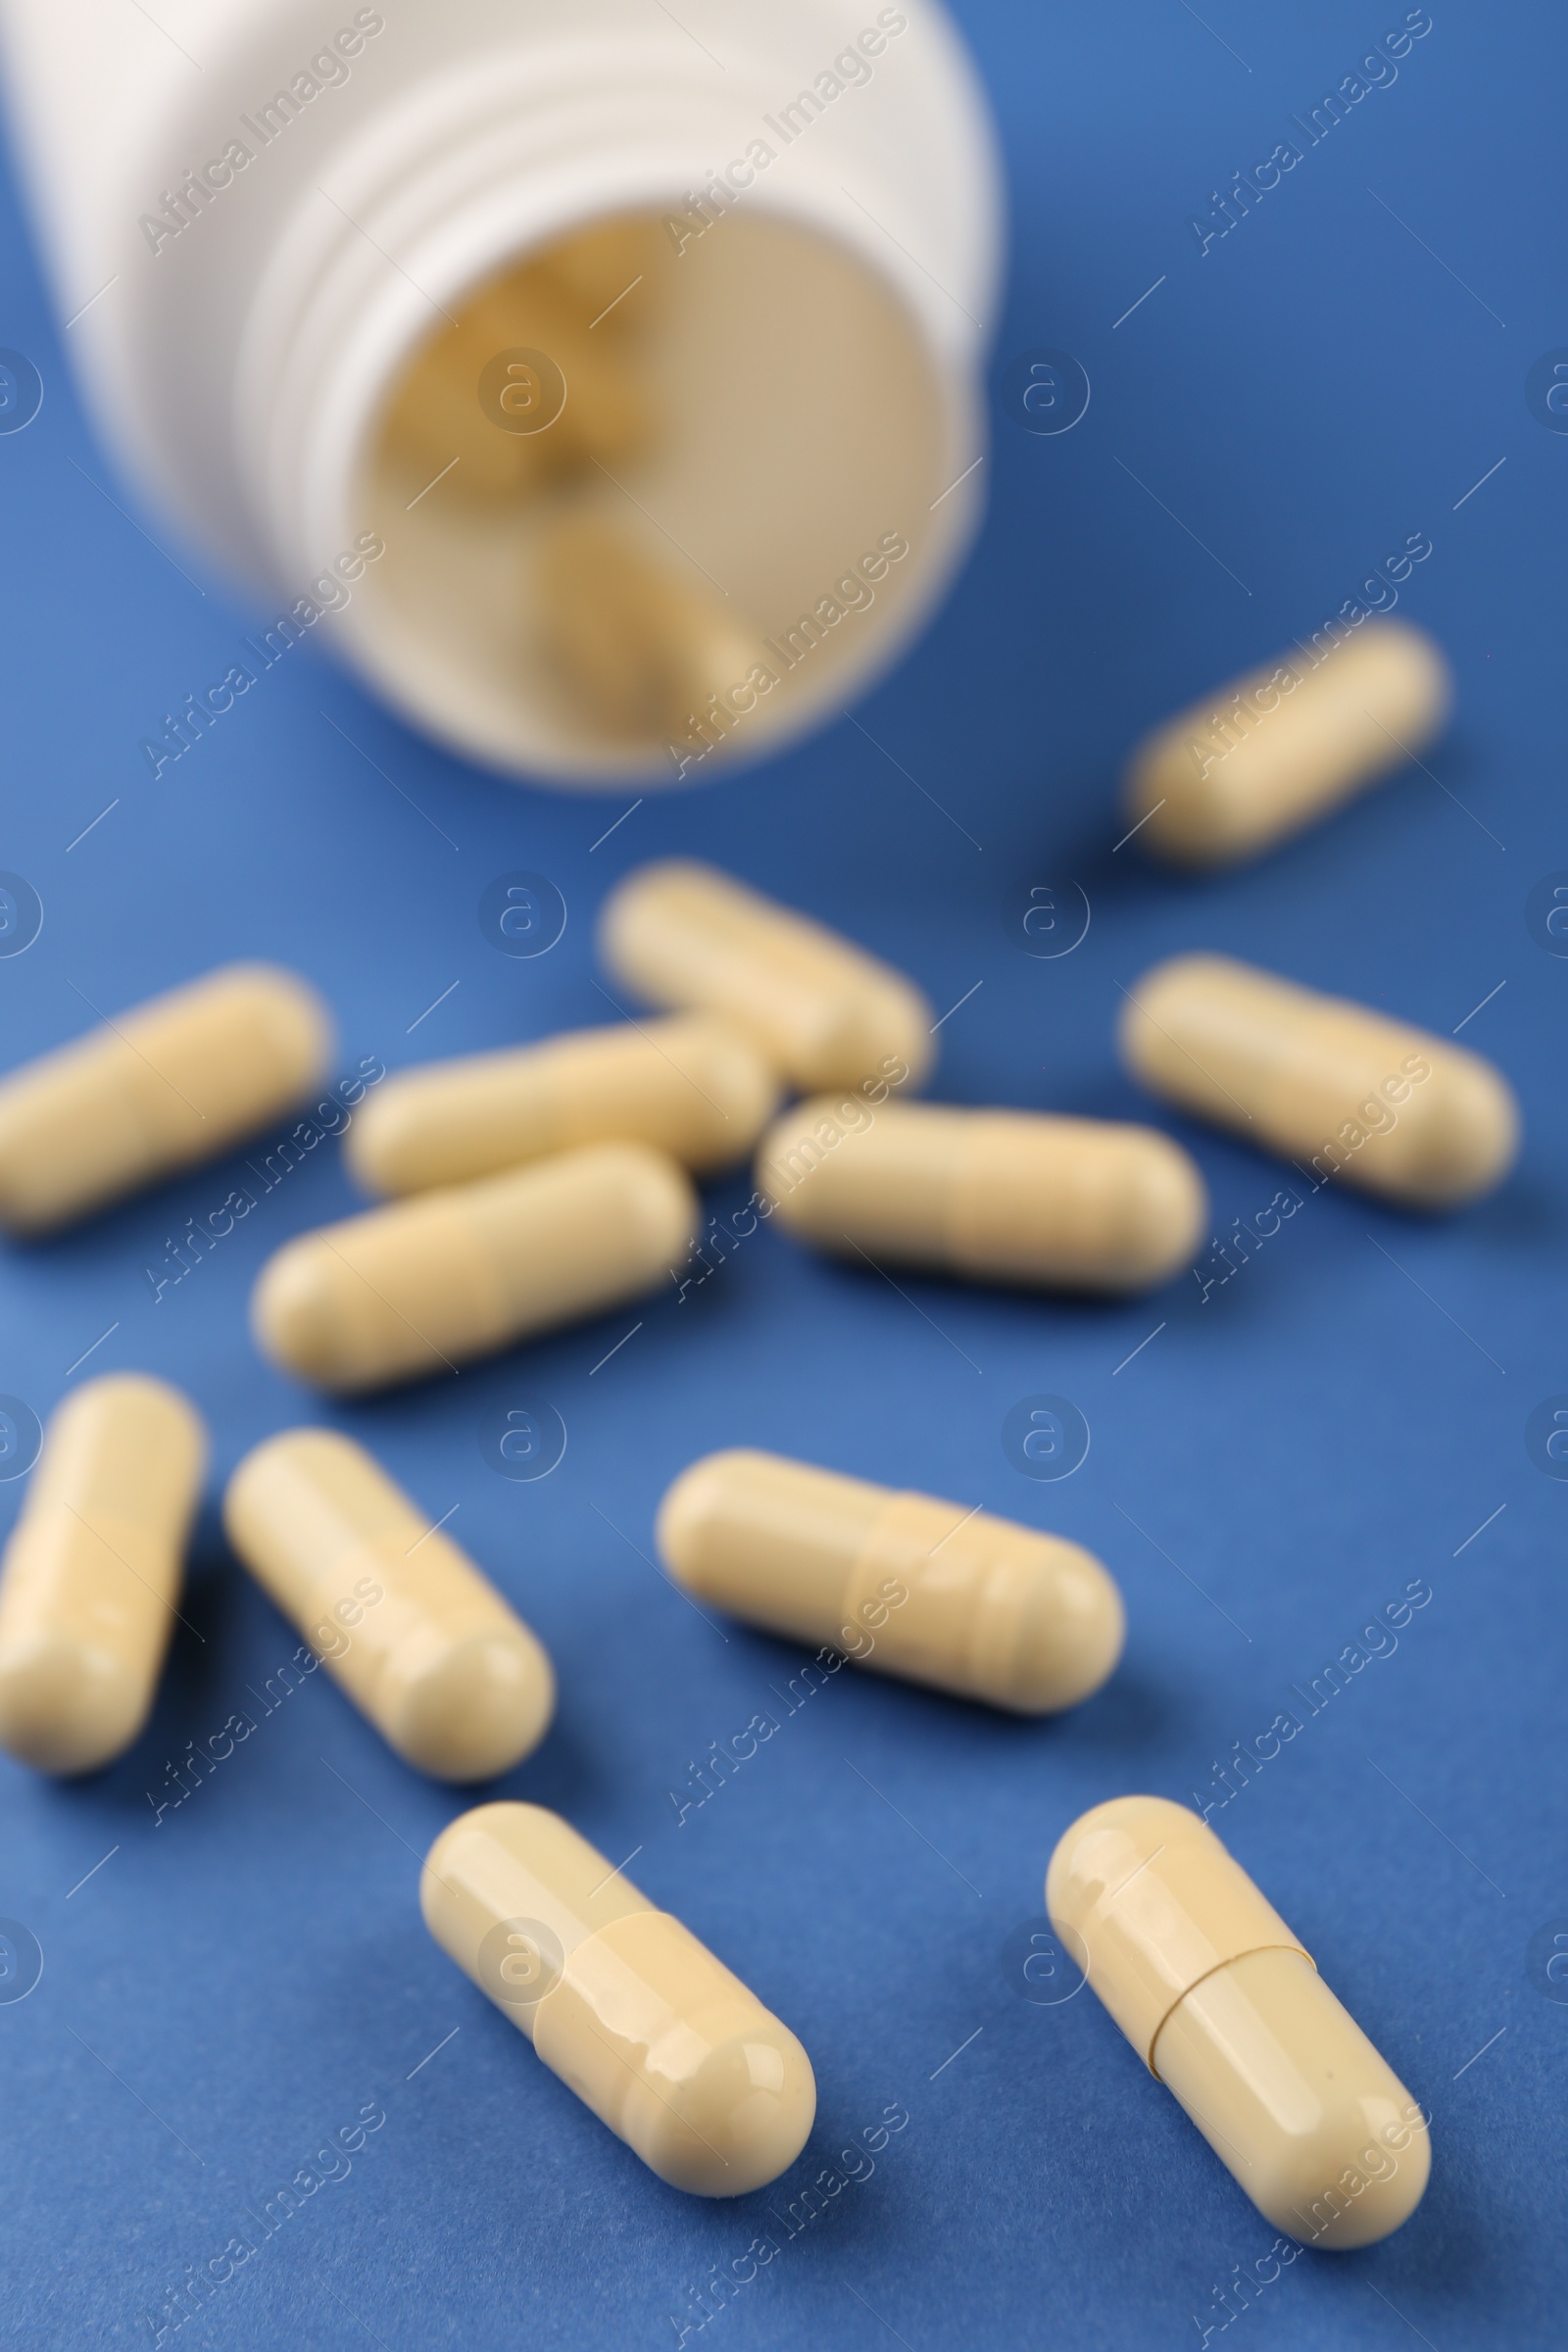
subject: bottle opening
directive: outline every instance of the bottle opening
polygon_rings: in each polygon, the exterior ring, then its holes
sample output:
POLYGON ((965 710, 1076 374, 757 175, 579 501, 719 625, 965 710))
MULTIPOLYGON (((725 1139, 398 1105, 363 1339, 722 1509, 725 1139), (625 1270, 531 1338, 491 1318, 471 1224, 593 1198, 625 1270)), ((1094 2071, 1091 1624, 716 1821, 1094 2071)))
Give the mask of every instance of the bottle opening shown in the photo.
POLYGON ((855 692, 911 632, 966 525, 969 484, 945 498, 968 418, 955 419, 951 383, 896 291, 849 247, 758 206, 750 215, 617 214, 517 258, 467 294, 400 364, 368 437, 355 502, 387 546, 364 587, 361 649, 403 707, 485 762, 592 784, 703 782, 731 761, 753 759, 855 692))

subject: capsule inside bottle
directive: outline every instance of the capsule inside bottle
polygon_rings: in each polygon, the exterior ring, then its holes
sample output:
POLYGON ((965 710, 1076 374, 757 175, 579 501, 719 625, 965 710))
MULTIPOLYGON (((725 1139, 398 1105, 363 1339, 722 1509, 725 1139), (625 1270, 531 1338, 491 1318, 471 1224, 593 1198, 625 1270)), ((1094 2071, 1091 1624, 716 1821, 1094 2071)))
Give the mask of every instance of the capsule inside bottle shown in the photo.
POLYGON ((460 1783, 487 1779, 509 1769, 537 1746, 554 1715, 555 1680, 548 1656, 533 1634, 458 1544, 414 1504, 360 1446, 325 1428, 282 1432, 254 1449, 237 1465, 224 1494, 224 1525, 234 1549, 354 1702, 406 1761, 437 1778, 460 1783))
POLYGON ((146 1723, 176 1618, 185 1545, 207 1453, 205 1426, 187 1398, 162 1382, 143 1375, 109 1375, 83 1385, 52 1414, 23 1513, 7 1546, 0 1578, 0 1747, 38 1770, 66 1776, 95 1770, 128 1748, 146 1723))
POLYGON ((420 1876, 420 1907, 432 1936, 533 2043, 539 2057, 664 2181, 691 2194, 740 2196, 776 2179, 801 2153, 815 2115, 815 2085, 809 2060, 795 2034, 671 1915, 658 1910, 617 1869, 557 1815, 534 1805, 496 1802, 465 1814, 435 1840, 420 1876))
POLYGON ((1126 1621, 1118 1590, 1101 1563, 1082 1546, 959 1504, 896 1491, 760 1451, 739 1449, 708 1455, 681 1474, 663 1497, 657 1524, 658 1548, 673 1580, 700 1599, 783 1636, 835 1647, 866 1666, 1028 1715, 1051 1712, 1079 1702, 1107 1680, 1121 1653, 1126 1621))
POLYGON ((1157 2079, 1165 2082, 1256 2207, 1277 2230, 1305 2243, 1339 2251, 1376 2242, 1407 2220, 1425 2189, 1430 2164, 1427 2116, 1326 1984, 1289 1928, 1198 1814, 1168 1800, 1135 1795, 1099 1805, 1070 1826, 1053 1855, 1046 1886, 1047 1911, 1103 2004, 1157 2079))

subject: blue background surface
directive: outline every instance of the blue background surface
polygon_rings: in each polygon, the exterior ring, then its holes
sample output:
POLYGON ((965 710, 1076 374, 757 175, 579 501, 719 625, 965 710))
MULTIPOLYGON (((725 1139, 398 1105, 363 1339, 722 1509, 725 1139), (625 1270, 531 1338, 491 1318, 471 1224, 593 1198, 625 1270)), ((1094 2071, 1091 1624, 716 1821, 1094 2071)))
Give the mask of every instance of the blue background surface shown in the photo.
MULTIPOLYGON (((43 934, 0 971, 7 1062, 227 957, 276 956, 317 980, 341 1014, 340 1061, 426 1059, 609 1017, 589 945, 595 906, 619 873, 655 854, 708 856, 908 968, 945 1011, 938 1095, 1167 1123, 1203 1166, 1220 1235, 1265 1206, 1289 1172, 1140 1100, 1111 1050, 1120 987, 1165 953, 1210 945, 1395 1010, 1496 1057, 1521 1094, 1528 1134, 1518 1172, 1468 1214, 1421 1223, 1346 1193, 1317 1196, 1206 1300, 1193 1275, 1125 1307, 1059 1303, 817 1264, 764 1230, 698 1291, 626 1314, 337 1418, 463 1541, 540 1631, 559 1667, 562 1707, 548 1741, 500 1790, 557 1806, 728 1960, 804 2036, 821 2091, 809 2151, 774 2192, 726 2207, 668 2191, 598 2125, 426 1937, 415 1904, 418 1857, 462 1800, 402 1767, 322 1674, 282 1702, 184 1804, 154 1821, 170 1763, 214 1735, 297 1646, 204 1514, 179 1633, 151 1729, 113 1771, 61 1787, 0 1762, 1 1906, 42 1944, 37 1989, 0 2012, 8 2302, 18 2342, 137 2344, 183 2277, 244 2234, 258 2249, 178 2334, 205 2346, 1191 2346, 1233 2266, 1267 2255, 1270 2231, 1091 1997, 1037 2005, 1009 1982, 1003 1947, 1039 1913, 1046 1857, 1082 1807, 1132 1788, 1187 1798, 1413 1578, 1434 1597, 1215 1821, 1434 2118, 1431 2191, 1406 2229, 1365 2254, 1303 2256, 1233 2327, 1253 2349, 1560 2344, 1568 2004, 1546 1997, 1538 1932, 1567 1918, 1562 1528, 1568 1494, 1527 1456, 1527 1415, 1568 1383, 1562 1343, 1564 961, 1530 934, 1526 896, 1568 859, 1562 794, 1565 438, 1526 408, 1530 364, 1567 339, 1561 12, 1453 10, 1233 234, 1201 256, 1186 221, 1404 15, 1332 0, 1306 11, 1128 0, 1112 11, 962 0, 1007 151, 1016 247, 997 359, 1060 346, 1088 368, 1094 400, 1072 433, 1034 437, 998 406, 989 526, 938 627, 850 724, 728 783, 644 804, 596 848, 620 804, 505 788, 416 741, 304 647, 154 785, 136 747, 161 713, 224 672, 255 616, 182 576, 82 425, 14 196, 6 192, 0 335, 43 371, 43 413, 0 448, 6 708, 1 858, 43 897, 43 934), (1107 1560, 1130 1610, 1126 1661, 1102 1694, 1059 1721, 1018 1723, 847 1669, 683 1823, 668 1795, 799 1667, 789 1646, 705 1623, 650 1566, 652 1516, 666 1482, 700 1450, 753 1443, 1060 1529, 1107 1560), (1146 724, 1324 621, 1411 532, 1434 542, 1400 603, 1453 657, 1459 716, 1432 759, 1250 871, 1187 883, 1116 851, 1118 764, 1146 724), (551 876, 570 910, 560 946, 534 961, 494 953, 475 920, 485 884, 517 866, 551 876), (1008 1408, 1042 1390, 1071 1397, 1094 1432, 1082 1469, 1056 1485, 1020 1476, 1000 1443, 1008 1408), (570 1435, 554 1476, 513 1484, 486 1464, 481 1425, 524 1395, 552 1400, 570 1435), (386 2119, 341 2177, 265 2238, 248 2218, 367 2105, 386 2119), (908 2122, 793 2238, 770 2218, 894 2105, 908 2122), (1025 952, 1028 891, 1078 884, 1093 909, 1082 946, 1053 961, 1025 952), (698 2294, 766 2230, 780 2250, 700 2334, 698 2294)), ((355 1200, 328 1145, 157 1304, 143 1268, 244 1176, 237 1156, 44 1247, 0 1252, 0 1386, 43 1414, 91 1372, 146 1366, 189 1388, 212 1422, 212 1492, 256 1440, 319 1409, 252 1351, 244 1303, 264 1255, 355 1200)))

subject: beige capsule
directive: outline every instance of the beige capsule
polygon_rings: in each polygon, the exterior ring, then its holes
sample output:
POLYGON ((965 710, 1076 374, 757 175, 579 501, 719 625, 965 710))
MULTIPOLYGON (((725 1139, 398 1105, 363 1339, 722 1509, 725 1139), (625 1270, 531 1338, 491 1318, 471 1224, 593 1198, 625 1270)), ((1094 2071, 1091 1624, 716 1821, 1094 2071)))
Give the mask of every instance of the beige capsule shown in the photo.
POLYGON ((223 1505, 224 1526, 235 1550, 353 1701, 408 1763, 442 1780, 470 1783, 505 1772, 537 1747, 553 1717, 556 1686, 549 1658, 537 1639, 463 1550, 399 1489, 361 1446, 329 1429, 306 1428, 284 1432, 251 1450, 229 1479, 223 1505))
POLYGON ((785 1075, 803 1090, 867 1081, 919 1086, 934 1057, 931 1005, 909 981, 846 939, 698 861, 666 860, 636 869, 610 895, 601 916, 597 939, 611 972, 662 1006, 715 1012, 743 1028, 785 1075))
POLYGON ((593 332, 622 337, 636 332, 643 307, 631 300, 641 282, 656 274, 673 251, 669 237, 660 221, 645 215, 612 217, 572 232, 550 246, 541 257, 542 266, 578 307, 593 332))
POLYGON ((1408 2219, 1427 2185, 1430 2155, 1424 2112, 1320 1977, 1304 1948, 1206 1825, 1190 1809, 1159 1797, 1128 1796, 1098 1805, 1068 1828, 1052 1856, 1045 1891, 1050 1918, 1104 2006, 1155 2077, 1165 2082, 1259 2211, 1278 2230, 1328 2251, 1375 2243, 1408 2219))
POLYGON ((784 1225, 804 1241, 856 1259, 910 1263, 989 1282, 1117 1293, 1157 1286, 1191 1257, 1208 1215, 1204 1186, 1190 1156, 1168 1138, 1143 1126, 1049 1115, 891 1102, 873 1109, 856 1097, 824 1097, 794 1106, 763 1136, 755 1178, 784 1225))
POLYGON ((472 1184, 442 1188, 301 1236, 278 1250, 263 1269, 252 1296, 251 1321, 259 1346, 270 1359, 318 1388, 348 1394, 433 1375, 545 1330, 593 1315, 658 1287, 684 1252, 700 1213, 689 1180, 670 1158, 643 1145, 616 1142, 564 1152, 472 1184))
POLYGON ((363 1106, 344 1147, 353 1175, 372 1193, 401 1195, 474 1179, 559 1151, 620 1138, 652 1145, 696 1172, 709 1173, 745 1157, 778 1102, 778 1087, 770 1069, 744 1037, 721 1022, 699 1014, 569 1032, 529 1047, 425 1065, 394 1076, 363 1106))
POLYGON ((415 470, 450 468, 441 492, 463 498, 517 497, 584 473, 597 481, 593 461, 613 466, 641 449, 653 426, 650 393, 629 371, 617 342, 591 331, 585 306, 538 260, 510 270, 473 294, 451 324, 436 331, 415 355, 389 398, 380 428, 384 446, 415 470), (499 362, 514 370, 495 384, 485 374, 499 362), (527 354, 542 355, 548 366, 541 371, 527 354))
POLYGON ((901 1493, 761 1451, 738 1449, 707 1455, 681 1474, 663 1496, 656 1528, 659 1552, 674 1581, 701 1600, 783 1636, 837 1648, 871 1668, 1026 1714, 1049 1713, 1080 1702, 1108 1679, 1121 1653, 1126 1623, 1118 1590, 1099 1560, 1076 1544, 916 1493, 901 1493))
POLYGON ((1135 751, 1126 779, 1126 815, 1149 850, 1172 861, 1200 868, 1250 858, 1288 838, 1425 750, 1446 722, 1451 700, 1450 675, 1440 652, 1423 633, 1401 622, 1376 619, 1315 661, 1298 651, 1228 685, 1157 729, 1135 751))
POLYGON ((668 563, 649 558, 624 531, 589 514, 567 514, 539 533, 534 557, 542 650, 563 685, 588 718, 616 736, 658 744, 685 738, 708 718, 707 705, 740 687, 755 697, 760 683, 750 675, 762 660, 760 631, 746 626, 723 598, 668 563))
POLYGON ((677 1920, 657 1907, 558 1815, 535 1806, 509 1802, 481 1806, 456 1820, 432 1845, 419 1883, 422 1913, 432 1936, 533 2044, 539 2058, 665 2182, 693 2194, 716 2197, 744 2195, 775 2180, 801 2153, 815 2115, 815 2084, 808 2057, 794 2034, 677 1920))
POLYGON ((1325 1181, 1332 1176, 1416 1207, 1440 1208, 1472 1200, 1499 1182, 1517 1155, 1520 1120, 1512 1090, 1493 1065, 1472 1052, 1351 1002, 1319 994, 1219 955, 1192 955, 1156 965, 1140 980, 1122 1011, 1119 1046, 1128 1070, 1162 1098, 1237 1132, 1325 1181))
POLYGON ((142 1187, 219 1154, 305 1096, 324 1075, 334 1042, 331 1018, 317 993, 291 972, 264 964, 234 964, 124 1011, 85 1036, 23 1067, 0 1083, 0 1225, 27 1236, 55 1229, 142 1187))
POLYGON ((42 1772, 70 1775, 94 1770, 128 1748, 147 1721, 177 1612, 185 1548, 207 1454, 204 1423, 184 1396, 152 1377, 119 1373, 88 1382, 52 1414, 21 1517, 6 1548, 0 1576, 0 1747, 42 1772))

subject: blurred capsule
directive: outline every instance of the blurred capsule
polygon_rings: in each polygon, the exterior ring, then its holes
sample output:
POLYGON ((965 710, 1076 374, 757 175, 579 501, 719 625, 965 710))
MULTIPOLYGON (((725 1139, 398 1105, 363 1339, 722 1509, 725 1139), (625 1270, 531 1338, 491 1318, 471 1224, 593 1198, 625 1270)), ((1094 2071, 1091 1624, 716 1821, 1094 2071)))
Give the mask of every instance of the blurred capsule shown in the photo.
POLYGON ((1332 1176, 1421 1208, 1453 1206, 1477 1197, 1499 1182, 1518 1153, 1519 1120, 1514 1095, 1502 1076, 1477 1054, 1351 1002, 1319 994, 1229 957, 1195 954, 1170 959, 1142 976, 1122 1010, 1119 1047, 1130 1071, 1159 1096, 1240 1134, 1326 1181, 1332 1176))
POLYGON ((718 1020, 697 1015, 564 1033, 529 1047, 435 1063, 396 1074, 366 1103, 346 1141, 346 1154, 356 1178, 369 1191, 397 1196, 473 1179, 560 1151, 608 1140, 639 1141, 664 1151, 693 1171, 708 1173, 744 1158, 777 1102, 778 1088, 770 1070, 747 1040, 718 1020))
POLYGON ((29 1063, 0 1083, 0 1223, 21 1235, 47 1232, 146 1185, 220 1154, 316 1087, 324 1074, 334 1039, 330 1015, 315 991, 293 973, 264 964, 234 964, 123 1012, 73 1043, 29 1063))
POLYGON ((207 1452, 206 1429, 191 1403, 175 1390, 146 1375, 117 1374, 89 1381, 52 1414, 21 1517, 6 1548, 0 1579, 0 1747, 39 1770, 65 1775, 86 1772, 110 1761, 132 1743, 148 1718, 175 1620, 186 1544, 207 1452))
POLYGON ((439 1373, 547 1329, 590 1316, 659 1286, 686 1248, 700 1213, 688 1178, 668 1157, 639 1144, 603 1144, 564 1153, 469 1185, 438 1189, 300 1237, 279 1250, 262 1270, 252 1297, 252 1328, 265 1354, 303 1380, 327 1391, 353 1393, 439 1373))
POLYGON ((1128 1292, 1158 1285, 1191 1257, 1207 1216, 1206 1194, 1198 1169, 1182 1148, 1152 1129, 1126 1123, 890 1102, 875 1109, 855 1095, 819 1098, 792 1107, 765 1135, 758 1152, 757 1182, 789 1231, 819 1248, 855 1258, 921 1265, 983 1281, 1088 1291, 1128 1292))
POLYGON ((932 1007, 911 982, 842 936, 701 862, 673 859, 643 866, 625 878, 606 903, 599 925, 599 948, 612 972, 654 1004, 715 1013, 741 1027, 788 1079, 804 1089, 865 1082, 917 1086, 934 1058, 932 1007))
POLYGON ((1401 622, 1375 619, 1316 661, 1294 650, 1275 662, 1231 683, 1150 734, 1133 755, 1126 783, 1126 815, 1146 849, 1174 862, 1202 868, 1250 858, 1298 831, 1425 750, 1446 722, 1452 696, 1448 671, 1440 652, 1422 632, 1401 622))
POLYGON ((653 743, 670 743, 708 722, 713 698, 724 701, 727 726, 730 690, 747 687, 751 670, 761 662, 760 633, 746 628, 720 596, 670 564, 645 554, 625 531, 589 514, 565 515, 542 532, 536 544, 536 591, 542 650, 584 715, 613 734, 653 743))

